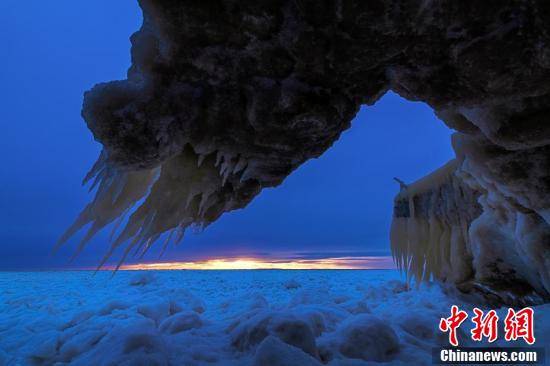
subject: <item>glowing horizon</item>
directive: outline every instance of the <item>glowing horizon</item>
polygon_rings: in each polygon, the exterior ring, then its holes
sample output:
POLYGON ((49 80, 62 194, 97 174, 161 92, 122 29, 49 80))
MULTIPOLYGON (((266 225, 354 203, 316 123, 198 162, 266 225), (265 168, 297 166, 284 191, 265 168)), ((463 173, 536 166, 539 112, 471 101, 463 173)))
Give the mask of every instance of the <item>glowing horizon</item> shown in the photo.
POLYGON ((242 270, 265 269, 285 269, 289 270, 298 269, 396 269, 391 256, 362 256, 360 257, 340 257, 316 259, 279 259, 257 258, 244 257, 240 258, 219 258, 195 261, 148 262, 122 265, 119 270, 242 270))

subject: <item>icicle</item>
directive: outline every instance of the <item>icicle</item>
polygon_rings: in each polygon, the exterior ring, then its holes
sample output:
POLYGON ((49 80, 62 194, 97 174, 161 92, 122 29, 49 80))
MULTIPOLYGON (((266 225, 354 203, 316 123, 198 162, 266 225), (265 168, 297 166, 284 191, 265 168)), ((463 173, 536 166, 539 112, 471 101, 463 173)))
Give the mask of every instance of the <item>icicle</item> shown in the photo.
POLYGON ((155 210, 148 215, 141 226, 141 227, 140 231, 138 235, 143 238, 149 238, 153 235, 151 235, 151 230, 155 222, 156 212, 155 210))
POLYGON ((203 192, 202 194, 201 201, 200 201, 197 215, 200 217, 202 216, 205 206, 210 195, 211 194, 207 192, 203 192))
POLYGON ((166 239, 165 239, 161 250, 159 254, 159 259, 163 256, 169 244, 173 234, 175 230, 170 230, 170 231, 166 237, 166 239))
POLYGON ((251 178, 252 176, 252 170, 250 166, 251 165, 247 165, 242 174, 240 178, 240 181, 241 183, 251 178))
POLYGON ((98 183, 103 181, 103 180, 107 179, 107 168, 102 168, 95 176, 93 181, 88 191, 88 192, 92 192, 94 188, 98 185, 98 183))
POLYGON ((453 251, 462 251, 467 245, 469 224, 475 217, 467 217, 468 213, 460 214, 460 206, 471 207, 476 200, 473 192, 468 197, 463 195, 464 186, 459 178, 455 174, 457 167, 457 162, 454 159, 429 175, 410 185, 400 182, 401 191, 396 197, 396 203, 390 236, 392 253, 398 268, 406 272, 408 280, 414 280, 418 283, 429 280, 433 277, 460 279, 463 264, 455 258, 463 255, 451 255, 453 251), (451 261, 454 257, 455 263, 451 261))
POLYGON ((126 247, 122 257, 117 264, 117 265, 114 271, 113 270, 113 275, 119 270, 122 264, 125 260, 127 256, 130 251, 136 244, 136 243, 134 240, 131 244, 126 247))
POLYGON ((87 184, 87 182, 97 175, 101 170, 105 169, 106 165, 105 163, 107 158, 107 153, 103 150, 102 150, 98 158, 90 170, 83 179, 82 184, 83 185, 87 184))
POLYGON ((94 274, 98 271, 104 266, 106 262, 112 255, 114 251, 114 249, 112 245, 111 247, 108 251, 102 258, 95 271, 94 274))
POLYGON ((211 165, 200 169, 196 167, 204 162, 207 154, 198 154, 188 149, 180 154, 166 161, 159 167, 150 170, 130 171, 121 171, 108 165, 107 161, 98 161, 86 178, 93 179, 96 190, 95 196, 61 238, 58 243, 57 247, 86 225, 92 225, 78 246, 75 256, 81 252, 87 243, 96 233, 107 225, 113 223, 110 235, 111 244, 108 252, 102 259, 98 267, 101 268, 118 249, 123 246, 125 251, 124 258, 130 252, 140 255, 148 251, 161 234, 167 231, 173 233, 166 239, 165 246, 176 236, 178 244, 183 237, 186 228, 193 224, 199 223, 208 224, 205 216, 213 202, 221 181, 225 184, 231 173, 237 169, 236 165, 244 166, 245 162, 241 157, 237 159, 230 154, 218 151, 216 157, 218 169, 214 169, 211 165), (140 205, 131 213, 136 203, 145 198, 140 205), (126 214, 131 216, 126 220, 126 214))
POLYGON ((144 219, 139 219, 135 218, 137 213, 133 213, 128 222, 123 230, 116 239, 112 245, 116 247, 120 246, 123 243, 131 238, 136 237, 138 232, 143 224, 144 219))
POLYGON ((224 186, 228 176, 232 171, 233 169, 233 155, 229 154, 225 154, 227 155, 224 155, 223 163, 221 165, 220 171, 220 175, 222 178, 222 186, 224 186))
POLYGON ((219 167, 218 166, 222 160, 223 158, 224 157, 222 152, 221 151, 217 151, 215 165, 214 163, 215 167, 219 167))
POLYGON ((136 257, 138 257, 137 256, 147 239, 145 238, 141 235, 134 237, 134 240, 136 244, 133 256, 136 257))
POLYGON ((206 156, 207 155, 201 154, 198 155, 197 163, 197 167, 199 167, 200 168, 206 156))
POLYGON ((232 173, 235 174, 236 174, 246 168, 248 162, 247 161, 242 155, 240 155, 238 161, 235 165, 232 173))
POLYGON ((201 193, 199 192, 190 192, 187 197, 186 203, 185 205, 185 209, 189 208, 189 206, 195 197, 201 193))
POLYGON ((120 227, 120 226, 124 220, 130 209, 131 208, 127 208, 123 213, 116 221, 113 227, 109 236, 109 241, 113 242, 112 241, 116 233, 120 227))
POLYGON ((80 254, 86 245, 91 239, 102 227, 99 223, 95 223, 94 224, 87 232, 79 244, 76 251, 75 251, 70 260, 70 262, 73 262, 76 257, 80 254))
POLYGON ((128 176, 126 174, 122 175, 120 179, 115 180, 113 184, 113 190, 111 198, 111 202, 114 203, 118 198, 121 194, 126 186, 128 180, 128 176))
POLYGON ((174 244, 176 245, 180 244, 184 237, 185 231, 185 227, 184 227, 180 225, 176 230, 177 230, 177 234, 175 240, 174 239, 174 244))
POLYGON ((224 172, 224 174, 222 176, 222 187, 226 185, 225 184, 227 180, 227 178, 228 178, 231 171, 230 169, 226 169, 224 172))
POLYGON ((221 163, 220 171, 219 172, 220 176, 223 176, 230 167, 230 161, 227 160, 227 159, 223 159, 225 160, 221 163))
POLYGON ((148 239, 147 240, 145 245, 143 249, 139 258, 142 259, 144 255, 145 255, 152 245, 158 238, 158 235, 154 235, 156 236, 153 236, 148 239))
POLYGON ((90 216, 89 212, 91 208, 90 203, 79 215, 75 221, 62 235, 54 247, 54 252, 58 250, 61 245, 62 245, 85 225, 90 221, 89 216, 90 216))

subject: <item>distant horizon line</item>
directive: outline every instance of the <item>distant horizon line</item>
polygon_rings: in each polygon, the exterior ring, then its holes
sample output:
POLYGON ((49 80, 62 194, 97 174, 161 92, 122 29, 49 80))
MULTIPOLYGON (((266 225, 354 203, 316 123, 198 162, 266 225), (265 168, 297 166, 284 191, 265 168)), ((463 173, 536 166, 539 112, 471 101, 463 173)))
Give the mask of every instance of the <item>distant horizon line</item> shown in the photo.
MULTIPOLYGON (((395 268, 315 268, 305 269, 307 268, 299 269, 275 268, 257 268, 249 269, 245 268, 239 269, 120 269, 117 271, 126 272, 155 271, 161 272, 180 271, 190 271, 188 272, 199 271, 203 272, 212 271, 210 272, 219 271, 297 271, 386 271, 399 270, 396 266, 395 268)), ((116 271, 111 268, 94 269, 90 268, 60 268, 58 269, 0 269, 0 273, 12 273, 17 272, 21 273, 38 272, 103 272, 116 271)))
POLYGON ((113 271, 117 269, 122 271, 139 270, 332 270, 358 270, 397 269, 392 256, 386 251, 355 251, 346 249, 334 251, 258 251, 254 252, 246 251, 227 253, 219 253, 215 256, 174 258, 142 259, 139 263, 131 259, 126 263, 108 262, 99 269, 94 262, 78 264, 68 262, 42 266, 31 265, 27 267, 23 266, 12 266, 0 267, 0 272, 94 271, 113 271))
MULTIPOLYGON (((313 258, 309 259, 269 258, 242 257, 228 258, 216 258, 203 260, 189 261, 158 261, 152 262, 148 261, 140 263, 126 264, 121 265, 119 269, 124 271, 131 270, 316 270, 329 270, 333 269, 351 270, 355 269, 359 270, 380 269, 396 269, 392 256, 343 256, 341 257, 313 258)), ((116 269, 116 266, 109 266, 104 269, 116 269)))
MULTIPOLYGON (((321 258, 287 257, 255 256, 243 256, 211 258, 207 259, 187 260, 145 261, 137 263, 122 264, 118 270, 122 271, 159 270, 388 270, 397 269, 392 256, 363 255, 353 256, 328 256, 321 258)), ((117 265, 110 264, 99 268, 92 266, 71 267, 15 269, 0 269, 0 272, 25 272, 70 271, 117 271, 117 265)))

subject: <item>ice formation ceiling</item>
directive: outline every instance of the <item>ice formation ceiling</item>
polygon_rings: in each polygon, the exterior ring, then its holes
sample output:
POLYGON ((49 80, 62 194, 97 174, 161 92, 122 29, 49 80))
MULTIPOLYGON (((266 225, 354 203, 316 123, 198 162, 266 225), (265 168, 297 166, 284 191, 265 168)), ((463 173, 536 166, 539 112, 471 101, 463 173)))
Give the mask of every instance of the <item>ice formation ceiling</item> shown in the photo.
POLYGON ((144 16, 143 27, 132 36, 132 63, 127 79, 99 84, 85 94, 82 114, 92 132, 105 149, 90 175, 98 187, 96 198, 85 209, 61 241, 89 222, 93 224, 82 244, 104 226, 125 216, 137 202, 144 198, 114 241, 113 248, 126 244, 126 252, 145 250, 165 232, 177 240, 190 225, 206 226, 225 212, 246 206, 263 188, 277 185, 304 161, 324 153, 348 126, 362 104, 372 104, 390 89, 407 99, 428 103, 445 123, 456 130, 454 145, 457 154, 456 173, 481 197, 482 217, 466 222, 463 256, 470 262, 467 276, 503 276, 510 270, 544 294, 550 290, 549 268, 550 206, 550 125, 547 121, 550 97, 550 3, 543 1, 362 1, 358 0, 310 1, 165 1, 139 0, 144 16), (484 262, 483 251, 505 252, 513 249, 512 258, 497 256, 512 269, 484 262), (519 275, 517 269, 526 263, 531 267, 519 275))

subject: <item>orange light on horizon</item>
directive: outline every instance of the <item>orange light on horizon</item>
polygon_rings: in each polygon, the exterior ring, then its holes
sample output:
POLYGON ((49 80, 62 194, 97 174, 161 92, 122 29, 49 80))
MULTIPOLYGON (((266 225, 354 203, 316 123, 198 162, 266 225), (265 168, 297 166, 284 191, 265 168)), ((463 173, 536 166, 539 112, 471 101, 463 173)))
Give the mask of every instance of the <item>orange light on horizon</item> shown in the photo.
POLYGON ((130 264, 122 265, 119 270, 242 270, 265 269, 286 269, 290 270, 303 269, 396 269, 391 257, 341 257, 337 258, 285 260, 254 258, 238 258, 212 259, 200 261, 176 262, 159 262, 130 264))

